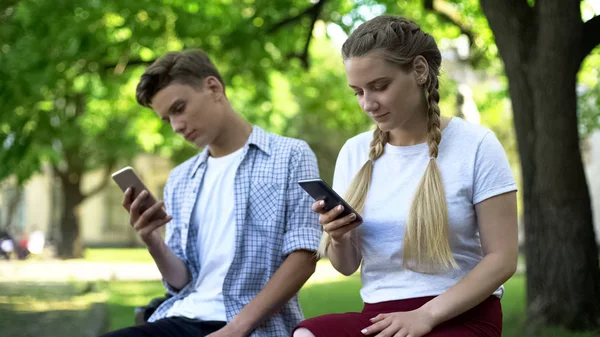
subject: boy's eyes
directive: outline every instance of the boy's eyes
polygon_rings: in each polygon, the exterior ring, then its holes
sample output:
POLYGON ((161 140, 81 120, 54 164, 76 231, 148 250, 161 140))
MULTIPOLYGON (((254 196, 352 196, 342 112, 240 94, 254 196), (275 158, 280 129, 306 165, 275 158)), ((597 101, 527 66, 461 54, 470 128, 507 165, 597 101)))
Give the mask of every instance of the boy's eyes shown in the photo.
POLYGON ((180 113, 184 111, 185 109, 185 104, 180 104, 176 106, 173 112, 176 113, 180 113))

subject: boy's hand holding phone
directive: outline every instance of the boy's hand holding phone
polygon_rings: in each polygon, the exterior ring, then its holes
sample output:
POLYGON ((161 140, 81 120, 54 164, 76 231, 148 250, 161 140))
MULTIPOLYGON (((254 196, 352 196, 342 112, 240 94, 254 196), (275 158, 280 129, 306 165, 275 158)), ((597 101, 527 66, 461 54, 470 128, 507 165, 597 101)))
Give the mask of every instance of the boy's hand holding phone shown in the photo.
POLYGON ((147 246, 155 244, 162 240, 160 233, 156 230, 169 222, 172 218, 165 213, 164 206, 164 202, 156 200, 136 173, 132 167, 128 166, 112 174, 113 179, 124 193, 122 204, 125 209, 130 213, 130 223, 147 246))
POLYGON ((164 212, 164 202, 160 201, 156 202, 151 206, 144 210, 141 206, 145 204, 149 194, 145 189, 133 200, 133 193, 132 188, 127 188, 125 192, 122 205, 130 214, 130 223, 134 228, 142 240, 147 245, 151 245, 163 240, 162 239, 160 233, 156 230, 172 220, 172 216, 167 216, 164 212))

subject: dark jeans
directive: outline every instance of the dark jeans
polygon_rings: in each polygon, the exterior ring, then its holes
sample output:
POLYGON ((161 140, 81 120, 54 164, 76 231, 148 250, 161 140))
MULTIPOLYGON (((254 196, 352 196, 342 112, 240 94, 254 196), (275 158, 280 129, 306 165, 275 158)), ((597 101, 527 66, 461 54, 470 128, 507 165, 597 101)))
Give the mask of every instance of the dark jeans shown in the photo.
POLYGON ((104 335, 101 337, 189 337, 204 337, 224 327, 227 323, 216 321, 206 321, 206 322, 180 317, 169 317, 158 320, 154 322, 122 329, 104 335))

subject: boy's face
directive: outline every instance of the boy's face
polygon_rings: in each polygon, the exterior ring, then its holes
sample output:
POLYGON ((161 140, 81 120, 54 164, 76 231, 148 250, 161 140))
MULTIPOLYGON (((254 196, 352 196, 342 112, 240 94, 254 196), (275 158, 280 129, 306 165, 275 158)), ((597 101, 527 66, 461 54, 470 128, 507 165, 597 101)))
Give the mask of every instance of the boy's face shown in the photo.
POLYGON ((225 99, 223 92, 223 87, 217 79, 213 77, 209 77, 203 80, 203 84, 201 89, 196 88, 186 84, 173 83, 157 92, 152 99, 152 107, 161 119, 170 125, 175 132, 182 135, 188 141, 194 144, 199 148, 203 148, 212 143, 218 136, 221 130, 223 110, 223 103, 225 99))

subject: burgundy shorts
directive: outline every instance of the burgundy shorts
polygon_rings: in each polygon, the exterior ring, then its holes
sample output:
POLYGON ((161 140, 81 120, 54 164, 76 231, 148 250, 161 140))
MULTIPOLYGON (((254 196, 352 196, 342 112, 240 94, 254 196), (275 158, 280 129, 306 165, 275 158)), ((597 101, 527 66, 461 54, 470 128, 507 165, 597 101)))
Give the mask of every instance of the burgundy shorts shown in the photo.
MULTIPOLYGON (((357 313, 332 314, 315 317, 301 322, 296 328, 305 328, 312 332, 316 337, 364 337, 361 330, 373 324, 369 320, 380 313, 385 313, 415 310, 435 297, 421 297, 411 299, 383 302, 372 304, 365 304, 362 312, 357 313)), ((480 304, 468 311, 435 327, 426 337, 500 337, 502 329, 502 313, 500 299, 495 296, 491 296, 480 304)))

